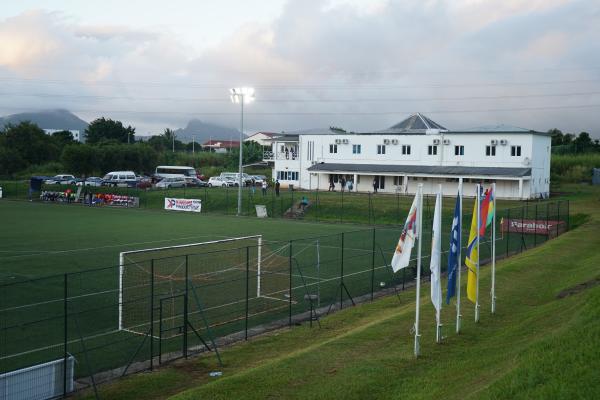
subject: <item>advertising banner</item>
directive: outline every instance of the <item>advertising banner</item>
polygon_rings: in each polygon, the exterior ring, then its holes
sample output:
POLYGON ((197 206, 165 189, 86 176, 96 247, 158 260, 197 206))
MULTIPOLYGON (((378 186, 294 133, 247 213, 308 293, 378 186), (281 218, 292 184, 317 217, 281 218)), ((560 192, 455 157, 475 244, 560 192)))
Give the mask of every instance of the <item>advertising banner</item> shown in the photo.
POLYGON ((164 198, 164 209, 167 210, 183 211, 192 212, 201 212, 201 200, 197 199, 186 199, 168 198, 164 198))
POLYGON ((501 232, 511 232, 529 234, 533 234, 555 236, 565 231, 565 221, 549 220, 517 219, 501 219, 501 232))

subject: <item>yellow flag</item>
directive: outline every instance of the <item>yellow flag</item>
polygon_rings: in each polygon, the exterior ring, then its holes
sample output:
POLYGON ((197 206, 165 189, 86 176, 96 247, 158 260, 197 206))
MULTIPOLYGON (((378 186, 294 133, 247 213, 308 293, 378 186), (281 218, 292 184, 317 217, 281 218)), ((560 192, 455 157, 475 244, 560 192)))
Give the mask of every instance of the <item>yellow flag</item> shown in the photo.
POLYGON ((472 220, 467 249, 465 263, 468 269, 467 284, 467 297, 471 302, 476 303, 477 268, 477 264, 479 260, 479 257, 477 249, 477 236, 478 232, 477 225, 477 201, 475 201, 472 220))

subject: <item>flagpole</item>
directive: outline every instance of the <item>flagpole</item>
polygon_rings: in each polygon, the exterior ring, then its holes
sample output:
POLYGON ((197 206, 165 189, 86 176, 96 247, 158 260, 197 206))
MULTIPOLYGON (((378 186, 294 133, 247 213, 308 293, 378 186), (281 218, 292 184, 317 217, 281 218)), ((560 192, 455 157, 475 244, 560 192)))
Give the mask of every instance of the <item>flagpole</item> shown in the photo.
MULTIPOLYGON (((442 335, 441 314, 441 306, 442 308, 441 293, 439 295, 439 307, 436 307, 436 342, 440 344, 442 339, 442 335)), ((439 184, 438 191, 439 195, 439 199, 436 199, 436 209, 438 209, 437 201, 439 200, 440 219, 439 234, 439 244, 435 244, 441 247, 441 231, 442 233, 441 224, 441 213, 443 209, 442 198, 443 200, 442 191, 442 184, 439 184)), ((441 273, 441 250, 438 255, 438 273, 441 273)), ((441 283, 438 287, 441 292, 441 283)), ((438 278, 441 279, 441 278, 438 274, 438 278)))
POLYGON ((456 312, 456 333, 459 334, 461 327, 461 316, 460 311, 461 301, 461 271, 462 263, 461 259, 462 245, 462 181, 459 185, 459 242, 458 249, 457 272, 457 286, 456 291, 457 295, 456 312))
POLYGON ((495 274, 496 252, 496 182, 492 183, 493 207, 492 234, 492 267, 491 290, 491 313, 495 315, 495 310, 496 306, 495 301, 496 300, 495 293, 495 274))
POLYGON ((475 313, 475 322, 479 322, 479 282, 480 262, 480 258, 479 254, 480 248, 480 228, 481 224, 480 217, 480 192, 481 188, 480 184, 477 184, 476 189, 477 193, 476 194, 476 242, 477 249, 476 272, 476 290, 475 313))
POLYGON ((419 338, 420 337, 419 330, 419 315, 420 293, 421 258, 422 238, 422 195, 423 185, 421 182, 418 186, 417 196, 418 194, 417 207, 417 234, 418 240, 417 263, 416 292, 416 309, 414 331, 415 331, 414 342, 414 351, 415 357, 418 357, 420 353, 419 338))

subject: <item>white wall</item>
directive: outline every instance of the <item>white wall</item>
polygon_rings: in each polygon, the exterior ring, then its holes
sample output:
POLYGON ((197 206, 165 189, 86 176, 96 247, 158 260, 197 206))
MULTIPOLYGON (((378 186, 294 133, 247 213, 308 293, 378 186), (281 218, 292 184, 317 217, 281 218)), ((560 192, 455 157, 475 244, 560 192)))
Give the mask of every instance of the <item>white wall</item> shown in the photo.
MULTIPOLYGON (((299 172, 299 181, 282 182, 282 184, 291 183, 306 189, 328 189, 328 179, 326 174, 321 174, 319 178, 306 170, 316 163, 421 165, 448 166, 522 168, 532 168, 532 180, 526 179, 523 184, 523 197, 533 196, 537 193, 549 191, 550 156, 549 152, 550 138, 546 136, 534 135, 527 133, 440 133, 421 135, 365 135, 357 134, 335 135, 300 135, 298 144, 298 156, 295 160, 276 158, 274 171, 285 170, 299 172), (428 146, 433 144, 434 138, 441 142, 449 140, 449 145, 438 145, 437 155, 428 155, 428 146), (382 145, 386 139, 397 140, 399 144, 386 144, 386 154, 377 154, 377 145, 382 145), (486 156, 486 149, 492 139, 497 140, 495 156, 486 156), (335 144, 336 139, 348 139, 348 144, 337 143, 337 153, 329 153, 330 144, 335 144), (521 146, 521 156, 511 156, 511 146, 521 146), (455 145, 464 145, 464 155, 455 155, 455 145), (361 144, 361 154, 353 154, 353 144, 361 144), (402 154, 402 145, 410 145, 410 154, 402 154), (501 140, 506 140, 506 145, 499 145, 501 140)), ((503 197, 519 198, 518 181, 498 181, 498 193, 501 193, 500 186, 504 184, 503 197)), ((357 186, 357 191, 372 191, 372 176, 368 179, 363 176, 357 186)), ((392 175, 386 182, 385 192, 396 192, 392 175)), ((273 149, 277 153, 282 142, 273 142, 273 149)), ((422 181, 426 186, 438 184, 427 181, 422 181)), ((409 178, 410 185, 416 185, 415 181, 409 178)), ((413 193, 413 186, 409 186, 408 191, 413 193)), ((425 192, 435 193, 434 188, 425 192)), ((286 142, 289 147, 291 142, 286 142)), ((444 185, 451 187, 455 185, 444 185)))

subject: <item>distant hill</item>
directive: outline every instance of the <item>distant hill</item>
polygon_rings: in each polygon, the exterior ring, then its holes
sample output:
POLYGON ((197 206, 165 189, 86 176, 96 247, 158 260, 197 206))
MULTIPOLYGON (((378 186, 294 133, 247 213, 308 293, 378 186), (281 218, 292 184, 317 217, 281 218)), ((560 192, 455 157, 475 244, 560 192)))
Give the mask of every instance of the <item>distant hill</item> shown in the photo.
POLYGON ((67 110, 61 109, 54 110, 49 110, 33 112, 27 112, 9 115, 4 117, 0 117, 0 127, 3 127, 8 124, 17 124, 23 121, 29 121, 36 124, 43 129, 56 129, 79 130, 82 135, 87 127, 88 123, 67 110))
POLYGON ((210 139, 238 140, 239 136, 239 130, 205 122, 197 119, 191 119, 185 128, 181 128, 174 131, 177 139, 185 143, 189 143, 195 138, 196 142, 201 143, 210 139))

